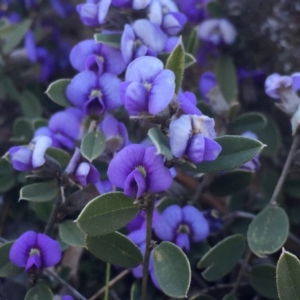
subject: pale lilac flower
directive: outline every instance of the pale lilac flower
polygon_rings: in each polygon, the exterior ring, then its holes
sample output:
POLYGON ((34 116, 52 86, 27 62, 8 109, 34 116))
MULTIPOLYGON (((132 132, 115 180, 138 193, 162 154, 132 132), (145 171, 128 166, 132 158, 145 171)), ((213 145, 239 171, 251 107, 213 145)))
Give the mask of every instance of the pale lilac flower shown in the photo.
POLYGON ((96 184, 95 182, 95 186, 100 194, 104 194, 112 191, 113 189, 113 187, 110 181, 109 180, 105 180, 101 181, 99 180, 96 184))
POLYGON ((174 242, 179 247, 183 249, 188 252, 190 249, 190 242, 200 242, 206 239, 209 234, 209 225, 207 221, 200 211, 194 207, 189 205, 184 207, 181 207, 177 205, 172 205, 167 208, 160 214, 158 214, 154 223, 154 229, 155 233, 161 240, 174 242))
POLYGON ((216 159, 220 153, 222 149, 218 143, 214 141, 216 134, 214 128, 215 123, 213 119, 203 115, 202 116, 194 115, 182 115, 181 117, 175 120, 171 121, 170 126, 170 145, 172 153, 175 157, 180 158, 186 155, 193 163, 200 163, 204 161, 212 161, 216 159))
POLYGON ((233 43, 237 35, 236 30, 234 27, 228 20, 224 19, 207 19, 200 24, 197 29, 199 38, 204 41, 209 42, 215 45, 219 45, 223 43, 229 45, 233 43))
POLYGON ((178 100, 180 108, 181 108, 184 113, 184 114, 199 115, 199 116, 203 115, 201 111, 197 108, 196 103, 197 105, 197 100, 196 95, 190 92, 179 92, 178 96, 178 100))
POLYGON ((15 241, 10 250, 9 257, 12 263, 20 267, 25 267, 27 272, 32 269, 37 270, 43 268, 47 268, 56 265, 61 259, 61 251, 59 243, 48 236, 44 234, 38 233, 32 231, 28 231, 23 234, 15 241))
POLYGON ((146 192, 157 193, 167 190, 171 186, 173 179, 169 169, 164 166, 163 156, 157 155, 155 147, 150 147, 146 148, 140 145, 134 144, 135 145, 130 145, 124 148, 119 152, 116 155, 112 160, 109 165, 107 173, 110 182, 118 187, 123 188, 125 196, 139 198, 146 192))
POLYGON ((167 107, 174 95, 175 89, 175 74, 170 70, 164 69, 164 65, 159 59, 152 57, 140 57, 130 63, 126 71, 125 82, 121 84, 120 89, 121 93, 121 97, 126 108, 130 115, 135 115, 142 113, 157 114, 167 107))
POLYGON ((52 141, 49 137, 45 136, 40 136, 42 137, 37 137, 33 139, 31 143, 27 146, 15 146, 9 149, 8 154, 9 152, 11 162, 15 170, 22 171, 29 171, 42 166, 46 162, 45 157, 45 153, 47 149, 52 145, 52 141))

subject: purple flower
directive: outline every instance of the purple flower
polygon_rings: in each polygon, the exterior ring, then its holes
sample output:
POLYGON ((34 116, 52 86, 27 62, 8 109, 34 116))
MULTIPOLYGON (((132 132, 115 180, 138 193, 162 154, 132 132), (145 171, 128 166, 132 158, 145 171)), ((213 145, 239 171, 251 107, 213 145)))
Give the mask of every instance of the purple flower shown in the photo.
POLYGON ((183 115, 178 119, 171 121, 170 126, 170 144, 171 150, 174 156, 179 158, 185 155, 194 163, 200 163, 204 161, 211 161, 216 159, 220 153, 222 149, 220 145, 213 140, 216 134, 214 128, 214 124, 215 124, 213 119, 203 115, 202 116, 192 115, 183 115))
POLYGON ((77 5, 76 9, 79 14, 82 21, 86 26, 97 26, 105 23, 105 19, 109 9, 111 2, 111 0, 87 0, 87 3, 77 5))
POLYGON ((12 164, 15 170, 22 171, 29 171, 39 167, 43 165, 46 161, 44 156, 46 151, 51 145, 53 141, 49 137, 45 136, 40 136, 42 137, 37 137, 33 139, 29 146, 15 146, 9 149, 9 153, 12 164))
POLYGON ((224 219, 220 217, 220 214, 218 210, 214 209, 209 209, 202 212, 203 215, 207 221, 209 225, 209 229, 210 233, 216 233, 220 231, 223 225, 224 221, 224 219))
POLYGON ((116 152, 128 145, 129 142, 127 130, 125 126, 122 122, 118 122, 112 115, 106 115, 102 122, 101 122, 99 126, 99 130, 102 131, 106 138, 106 149, 110 151, 111 152, 116 152))
POLYGON ((140 19, 135 21, 132 25, 125 25, 121 40, 121 50, 124 60, 127 64, 136 58, 147 55, 150 56, 155 56, 163 50, 167 37, 162 31, 159 26, 152 23, 148 20, 144 19, 140 19))
POLYGON ((187 20, 186 16, 184 14, 177 12, 171 12, 164 15, 162 24, 162 28, 164 31, 165 32, 170 35, 175 35, 179 33, 183 28, 187 20))
MULTIPOLYGON (((244 164, 245 165, 240 166, 241 169, 244 169, 249 171, 254 172, 258 171, 260 169, 259 154, 258 154, 249 161, 244 164)), ((252 139, 257 140, 258 140, 258 138, 256 134, 252 132, 248 131, 241 134, 241 136, 252 139)))
POLYGON ((196 103, 197 105, 197 100, 195 94, 194 94, 190 92, 179 92, 178 97, 179 106, 185 114, 197 115, 199 116, 203 115, 201 111, 197 108, 196 103))
POLYGON ((74 298, 72 296, 68 295, 64 295, 62 298, 62 300, 74 300, 74 298))
POLYGON ((209 98, 209 94, 213 88, 217 87, 217 81, 215 75, 211 72, 204 72, 201 76, 199 82, 199 86, 201 94, 206 103, 209 103, 210 99, 209 98))
POLYGON ((99 75, 106 72, 111 74, 118 75, 122 73, 125 69, 126 65, 124 61, 120 50, 100 43, 96 43, 93 39, 89 40, 85 40, 81 42, 74 46, 70 54, 70 61, 72 65, 76 70, 81 71, 89 70, 94 71, 96 70, 99 75))
POLYGON ((74 77, 69 85, 68 85, 66 93, 69 100, 73 104, 77 107, 83 110, 85 114, 90 114, 101 115, 105 112, 119 107, 122 105, 119 93, 119 86, 121 82, 116 76, 109 73, 105 73, 100 76, 91 71, 83 71, 74 77))
POLYGON ((128 8, 130 7, 134 9, 134 10, 138 10, 143 9, 147 6, 148 6, 151 1, 152 0, 112 0, 112 4, 117 7, 123 7, 128 8))
POLYGON ((48 127, 42 127, 36 130, 35 136, 49 136, 52 140, 52 146, 55 147, 64 149, 71 150, 75 148, 76 142, 80 137, 81 125, 83 118, 83 113, 79 109, 75 108, 68 108, 63 111, 58 112, 51 116, 49 122, 48 127))
POLYGON ((125 82, 121 84, 120 89, 123 102, 130 115, 136 115, 140 113, 149 113, 154 115, 157 114, 167 107, 174 95, 175 89, 175 76, 173 72, 169 70, 165 70, 163 64, 159 59, 152 57, 140 57, 130 63, 126 71, 125 82))
POLYGON ((83 187, 90 183, 96 183, 99 181, 100 175, 97 169, 91 164, 83 160, 79 148, 75 148, 75 151, 65 171, 68 175, 70 177, 76 182, 80 183, 83 187))
POLYGON ((100 194, 104 194, 112 191, 112 185, 110 181, 108 180, 101 181, 99 180, 96 184, 95 182, 95 186, 100 194))
POLYGON ((198 33, 198 36, 201 40, 209 42, 215 45, 219 45, 223 43, 229 45, 233 43, 235 39, 237 34, 235 29, 231 23, 228 20, 224 19, 207 19, 200 24, 197 29, 198 33))
POLYGON ((175 36, 172 36, 167 39, 164 47, 163 52, 170 53, 171 53, 178 44, 179 40, 179 37, 175 36))
POLYGON ((145 222, 145 211, 141 211, 133 220, 128 223, 126 227, 129 232, 135 231, 141 228, 145 222))
POLYGON ((155 147, 146 148, 140 145, 134 144, 135 145, 130 145, 122 149, 112 160, 109 165, 107 173, 108 177, 112 184, 124 189, 124 194, 129 197, 140 198, 145 192, 158 193, 166 190, 171 186, 173 179, 169 170, 164 165, 163 158, 161 155, 157 155, 155 147))
POLYGON ((183 1, 181 0, 177 0, 178 5, 181 11, 187 16, 188 20, 197 23, 201 21, 207 17, 208 15, 206 8, 207 3, 211 0, 187 0, 183 1))
POLYGON ((167 208, 160 214, 157 217, 154 224, 154 230, 157 236, 162 240, 174 242, 178 246, 188 252, 190 249, 190 242, 198 242, 202 241, 208 237, 209 233, 209 224, 205 218, 199 210, 192 206, 186 206, 182 208, 177 205, 172 205, 167 208))
POLYGON ((36 62, 37 60, 37 50, 35 42, 35 39, 32 31, 30 30, 28 30, 25 37, 25 47, 28 57, 31 62, 36 62))
POLYGON ((44 234, 38 233, 31 231, 27 231, 18 238, 14 243, 10 250, 9 257, 12 263, 20 267, 25 267, 27 272, 31 269, 36 269, 47 268, 56 265, 61 259, 61 251, 59 243, 51 238, 44 234))

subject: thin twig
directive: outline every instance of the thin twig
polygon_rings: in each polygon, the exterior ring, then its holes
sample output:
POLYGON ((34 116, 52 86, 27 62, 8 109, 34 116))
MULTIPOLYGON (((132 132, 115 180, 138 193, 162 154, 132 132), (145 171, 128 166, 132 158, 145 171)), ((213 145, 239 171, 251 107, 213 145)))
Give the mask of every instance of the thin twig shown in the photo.
MULTIPOLYGON (((125 270, 119 274, 109 282, 108 286, 111 287, 126 276, 132 271, 127 269, 125 270)), ((105 291, 106 286, 103 287, 88 299, 89 300, 95 300, 102 295, 105 291)))
POLYGON ((109 263, 107 263, 106 272, 106 276, 105 289, 105 293, 104 300, 108 300, 109 294, 109 287, 110 273, 111 267, 109 263))
POLYGON ((202 180, 198 185, 196 192, 195 192, 193 197, 191 201, 194 204, 196 204, 199 199, 199 198, 201 195, 203 190, 209 181, 210 180, 210 176, 208 174, 204 174, 202 178, 202 180))
POLYGON ((75 289, 63 279, 53 270, 51 269, 45 269, 44 272, 46 275, 54 277, 60 284, 70 291, 71 294, 78 299, 83 300, 88 300, 75 289))
POLYGON ((148 200, 147 204, 146 213, 146 246, 143 264, 143 269, 142 290, 142 300, 147 300, 147 292, 148 276, 149 270, 148 272, 149 266, 150 254, 151 250, 152 230, 152 223, 153 213, 155 205, 155 198, 151 196, 148 200))
POLYGON ((285 180, 291 164, 296 150, 300 139, 300 135, 296 133, 296 135, 294 136, 292 144, 287 158, 283 169, 275 189, 271 198, 270 203, 272 205, 276 205, 277 203, 277 198, 280 192, 285 180))
MULTIPOLYGON (((217 290, 224 289, 229 289, 233 288, 234 284, 218 284, 220 285, 215 285, 206 289, 201 290, 200 292, 194 295, 191 295, 194 297, 203 295, 211 293, 217 290)), ((249 283, 244 282, 246 283, 241 283, 240 286, 245 286, 249 284, 249 283)))

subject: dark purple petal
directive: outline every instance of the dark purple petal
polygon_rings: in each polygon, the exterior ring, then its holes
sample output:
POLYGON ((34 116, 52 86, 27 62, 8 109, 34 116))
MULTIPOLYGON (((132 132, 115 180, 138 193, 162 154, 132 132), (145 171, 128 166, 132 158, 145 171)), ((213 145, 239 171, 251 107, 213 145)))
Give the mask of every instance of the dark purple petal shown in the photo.
POLYGON ((150 90, 149 100, 148 107, 148 111, 152 114, 156 114, 160 112, 165 108, 166 108, 171 101, 174 95, 175 91, 175 77, 174 73, 170 70, 163 70, 156 76, 152 82, 150 90))
POLYGON ((143 166, 145 167, 147 184, 149 192, 155 193, 165 191, 172 185, 173 179, 171 174, 168 168, 164 166, 164 160, 162 156, 156 153, 156 148, 152 147, 148 147, 145 152, 143 166))
POLYGON ((113 5, 117 7, 130 7, 131 5, 132 0, 112 0, 112 5, 113 5))
POLYGON ((146 187, 146 182, 144 177, 138 169, 135 169, 128 175, 125 181, 124 186, 124 194, 129 197, 134 197, 137 199, 143 195, 146 191, 147 185, 146 187))
POLYGON ((203 160, 206 161, 212 161, 216 159, 218 157, 222 150, 222 147, 215 141, 209 138, 205 137, 204 138, 205 142, 204 155, 203 160))
POLYGON ((209 100, 208 95, 211 90, 217 86, 217 81, 215 75, 211 72, 204 72, 201 76, 199 83, 200 93, 201 91, 202 96, 207 103, 209 102, 209 100))
POLYGON ((125 183, 126 179, 131 172, 138 166, 142 166, 146 149, 142 145, 133 144, 135 145, 130 145, 124 148, 119 152, 117 154, 112 160, 109 165, 107 173, 108 177, 112 184, 118 186, 116 187, 124 188, 125 183))
POLYGON ((83 109, 84 113, 88 115, 102 115, 105 111, 106 108, 102 98, 97 96, 92 98, 91 98, 84 104, 83 109))
POLYGON ((64 295, 62 298, 62 300, 74 300, 74 298, 72 296, 68 295, 64 295))
POLYGON ((31 141, 34 143, 34 148, 32 154, 32 166, 35 168, 42 166, 45 162, 45 158, 44 157, 47 149, 52 145, 52 139, 46 136, 40 136, 33 139, 35 140, 31 141))
POLYGON ((186 206, 182 208, 183 221, 190 226, 191 232, 192 233, 191 237, 192 241, 197 242, 204 241, 202 240, 206 239, 209 234, 209 225, 207 221, 200 211, 194 207, 192 206, 186 206))
POLYGON ((56 265, 61 259, 61 249, 59 243, 48 236, 44 234, 37 234, 37 238, 36 243, 37 247, 40 251, 40 253, 42 261, 42 266, 46 268, 49 267, 56 265))
MULTIPOLYGON (((146 242, 146 232, 145 227, 144 225, 143 228, 134 231, 128 234, 127 237, 138 246, 140 246, 146 242)), ((145 218, 143 218, 143 222, 145 226, 145 219, 145 218)))
POLYGON ((40 269, 41 265, 41 258, 39 254, 33 254, 29 256, 26 266, 26 271, 27 271, 31 268, 33 267, 37 269, 40 269))
POLYGON ((112 191, 112 185, 110 181, 109 180, 101 181, 99 180, 96 184, 95 182, 95 186, 100 194, 104 194, 112 191))
POLYGON ((30 251, 32 248, 36 248, 37 246, 36 242, 37 238, 37 233, 36 233, 32 231, 28 231, 23 234, 15 241, 10 250, 9 257, 13 264, 14 264, 20 267, 25 267, 27 263, 29 257, 30 251))
POLYGON ((29 171, 33 169, 32 162, 32 150, 31 150, 26 146, 15 146, 11 148, 10 148, 8 152, 9 152, 10 158, 14 169, 20 171, 29 171))
POLYGON ((85 71, 78 74, 74 77, 69 85, 68 85, 66 93, 69 100, 72 104, 81 109, 83 109, 84 104, 89 100, 90 96, 92 90, 98 90, 98 77, 94 72, 90 71, 85 71))
MULTIPOLYGON (((138 231, 136 230, 140 229, 145 220, 145 215, 144 211, 141 211, 137 216, 137 217, 133 219, 133 220, 128 223, 126 227, 129 232, 138 231)), ((145 230, 142 231, 145 232, 145 230)), ((137 243, 136 240, 135 243, 137 243)))
POLYGON ((195 95, 193 93, 189 92, 184 92, 186 93, 180 92, 179 91, 178 98, 179 104, 181 109, 182 109, 185 114, 198 115, 200 116, 203 115, 201 111, 196 107, 197 100, 195 95))
POLYGON ((176 237, 177 231, 178 226, 182 223, 182 209, 177 205, 172 205, 168 207, 157 217, 153 226, 155 233, 161 240, 169 241, 173 241, 176 237))
POLYGON ((37 61, 37 51, 34 36, 32 31, 30 30, 29 30, 26 35, 25 38, 25 47, 28 57, 32 63, 37 61))
POLYGON ((198 134, 194 136, 190 140, 186 153, 190 160, 195 163, 200 163, 202 162, 204 158, 204 154, 205 142, 204 138, 202 134, 198 134))
POLYGON ((192 133, 192 128, 191 119, 189 115, 182 115, 179 119, 171 121, 170 126, 170 146, 172 154, 176 157, 179 158, 183 156, 187 148, 189 140, 190 140, 192 133))
POLYGON ((87 183, 94 183, 94 184, 98 182, 100 177, 100 174, 98 170, 91 164, 90 166, 90 170, 87 177, 87 183))
POLYGON ((189 236, 185 233, 179 233, 177 237, 176 238, 176 242, 175 240, 176 245, 182 249, 185 249, 188 253, 190 249, 190 243, 189 236))
POLYGON ((148 110, 148 93, 146 88, 141 84, 137 82, 133 82, 127 87, 124 99, 124 105, 126 109, 129 113, 131 115, 137 115, 138 113, 147 112, 148 110))

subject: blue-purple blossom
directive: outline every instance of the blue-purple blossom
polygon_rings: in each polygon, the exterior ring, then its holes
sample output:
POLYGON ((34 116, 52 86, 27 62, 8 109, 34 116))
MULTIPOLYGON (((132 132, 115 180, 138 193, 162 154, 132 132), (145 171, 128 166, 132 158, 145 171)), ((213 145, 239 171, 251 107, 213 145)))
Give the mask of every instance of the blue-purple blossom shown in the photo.
POLYGON ((209 234, 209 225, 207 221, 200 211, 194 207, 189 205, 184 207, 181 207, 177 205, 172 205, 167 208, 160 214, 156 218, 154 224, 154 230, 156 235, 162 240, 174 242, 179 247, 183 249, 188 252, 190 249, 190 242, 200 242, 206 239, 209 234))
MULTIPOLYGON (((258 154, 252 158, 252 159, 241 166, 239 167, 242 169, 249 170, 247 171, 255 172, 259 170, 260 169, 259 154, 258 154)), ((258 140, 258 138, 256 134, 252 132, 248 131, 241 134, 241 136, 252 139, 257 140, 258 140)))
POLYGON ((111 0, 86 0, 86 3, 77 5, 76 9, 79 14, 82 21, 86 26, 97 26, 105 23, 105 21, 111 2, 111 0))
POLYGON ((58 112, 52 115, 49 121, 48 127, 42 127, 37 129, 35 133, 35 137, 38 136, 49 136, 52 140, 52 146, 55 147, 70 150, 74 149, 76 145, 76 141, 80 138, 81 128, 81 124, 83 120, 84 115, 79 109, 75 108, 68 108, 63 111, 58 112))
POLYGON ((186 114, 197 115, 201 116, 202 114, 202 112, 196 107, 197 101, 196 95, 190 92, 179 92, 178 96, 178 100, 180 108, 181 108, 185 115, 186 114))
POLYGON ((109 73, 105 73, 100 76, 95 73, 91 71, 83 71, 74 77, 69 85, 68 85, 66 93, 69 100, 74 105, 82 110, 85 114, 90 115, 101 115, 105 112, 120 107, 122 104, 119 93, 119 86, 121 82, 115 75, 109 73))
POLYGON ((178 0, 176 1, 181 11, 185 14, 189 21, 197 23, 208 17, 208 13, 206 9, 206 7, 207 3, 211 0, 188 0, 182 1, 183 0, 178 0))
POLYGON ((70 295, 64 295, 62 298, 62 300, 74 300, 74 298, 70 295))
POLYGON ((166 108, 173 98, 175 90, 175 74, 170 70, 165 70, 162 61, 153 57, 140 57, 130 63, 126 71, 125 82, 121 84, 120 88, 122 101, 130 115, 135 115, 142 113, 157 114, 166 108))
POLYGON ((212 161, 216 159, 220 153, 222 149, 220 145, 213 140, 216 135, 214 128, 215 123, 213 119, 203 115, 202 116, 194 115, 182 115, 181 117, 175 120, 171 121, 170 126, 170 145, 172 153, 175 157, 180 158, 186 155, 193 163, 200 163, 204 161, 212 161))
POLYGON ((159 26, 152 23, 148 20, 144 19, 140 19, 135 21, 132 25, 127 24, 125 25, 121 40, 121 50, 124 60, 127 64, 136 58, 143 56, 155 56, 163 50, 167 37, 162 31, 159 26))
POLYGON ((98 182, 100 178, 100 175, 98 171, 91 163, 84 161, 79 148, 75 148, 75 151, 65 171, 71 179, 77 183, 79 183, 83 186, 85 186, 90 183, 94 184, 98 182))
POLYGON ((179 41, 179 37, 177 36, 171 36, 173 37, 168 37, 168 39, 167 39, 164 47, 163 52, 170 53, 171 53, 178 44, 179 41))
POLYGON ((220 214, 218 210, 214 209, 208 209, 204 211, 201 212, 207 221, 209 225, 209 231, 212 235, 212 233, 216 233, 220 231, 224 223, 224 219, 220 217, 220 214))
POLYGON ((270 75, 266 78, 265 85, 265 90, 266 94, 272 98, 276 99, 280 99, 281 97, 280 95, 282 91, 288 88, 292 88, 294 91, 298 91, 300 88, 300 73, 298 72, 299 73, 294 73, 290 76, 286 76, 286 75, 283 76, 277 73, 270 75))
POLYGON ((20 267, 25 267, 27 272, 32 269, 38 270, 42 268, 47 268, 56 265, 61 259, 61 251, 59 243, 48 236, 44 234, 38 233, 32 231, 28 231, 23 234, 15 241, 10 250, 9 257, 12 263, 20 267))
POLYGON ((200 91, 205 102, 208 103, 209 103, 209 94, 213 88, 217 87, 217 81, 215 75, 211 72, 204 72, 201 76, 199 81, 199 85, 200 91))
POLYGON ((163 156, 156 154, 156 148, 152 147, 146 148, 140 145, 134 144, 135 145, 130 145, 124 148, 119 152, 116 155, 112 160, 109 165, 107 173, 110 182, 116 186, 124 189, 124 194, 129 197, 140 198, 145 192, 158 193, 166 190, 171 186, 173 179, 169 169, 164 166, 163 156))
POLYGON ((148 6, 151 1, 152 0, 112 0, 112 5, 117 6, 115 7, 131 8, 135 10, 138 10, 143 9, 147 6, 148 6))
POLYGON ((110 181, 109 180, 105 180, 101 181, 99 180, 96 184, 95 182, 95 186, 100 194, 104 194, 112 191, 113 189, 113 187, 110 181))
POLYGON ((198 36, 201 40, 212 43, 214 45, 226 44, 229 45, 233 43, 237 35, 236 30, 232 24, 226 19, 208 19, 204 21, 197 27, 198 36))
POLYGON ((79 71, 83 71, 87 70, 96 71, 99 75, 103 73, 110 73, 116 75, 121 74, 125 69, 126 65, 124 61, 120 50, 100 43, 97 43, 92 39, 86 40, 80 42, 74 46, 70 54, 70 61, 72 65, 75 69, 79 71))
POLYGON ((102 131, 106 138, 106 149, 111 152, 116 152, 123 148, 129 144, 128 134, 127 130, 125 126, 122 122, 118 122, 112 115, 106 115, 102 122, 101 122, 99 126, 99 130, 102 131))
POLYGON ((42 166, 46 161, 44 156, 46 151, 51 145, 53 141, 49 137, 45 136, 40 136, 42 137, 37 137, 33 139, 31 143, 27 146, 15 146, 10 148, 8 152, 10 156, 10 159, 14 169, 20 171, 29 171, 42 166))

